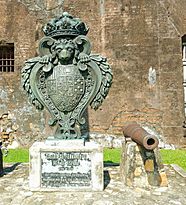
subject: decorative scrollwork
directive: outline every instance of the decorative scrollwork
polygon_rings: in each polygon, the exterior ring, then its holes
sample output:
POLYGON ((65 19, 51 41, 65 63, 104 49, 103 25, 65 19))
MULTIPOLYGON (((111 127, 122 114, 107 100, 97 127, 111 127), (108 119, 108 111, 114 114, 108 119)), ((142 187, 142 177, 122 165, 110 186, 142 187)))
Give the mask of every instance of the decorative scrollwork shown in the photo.
POLYGON ((89 40, 85 35, 88 31, 86 25, 79 20, 65 13, 60 17, 55 20, 50 21, 45 27, 45 34, 48 35, 41 40, 39 46, 40 57, 34 58, 26 62, 24 67, 22 70, 22 84, 32 104, 33 104, 39 109, 46 107, 51 114, 51 118, 49 121, 49 125, 53 126, 57 125, 56 131, 54 134, 54 139, 79 139, 83 138, 80 133, 79 124, 84 124, 85 120, 82 116, 89 103, 95 110, 100 106, 107 95, 112 82, 112 72, 109 65, 104 57, 94 54, 91 55, 91 45, 89 40), (68 23, 68 26, 63 24, 68 23))

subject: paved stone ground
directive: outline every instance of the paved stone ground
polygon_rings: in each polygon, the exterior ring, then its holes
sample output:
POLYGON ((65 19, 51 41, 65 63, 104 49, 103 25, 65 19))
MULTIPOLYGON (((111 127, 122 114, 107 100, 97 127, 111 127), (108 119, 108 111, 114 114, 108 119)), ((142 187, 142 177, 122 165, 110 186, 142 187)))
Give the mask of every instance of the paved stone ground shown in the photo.
POLYGON ((28 182, 28 164, 16 164, 12 166, 5 164, 5 170, 7 173, 6 175, 0 178, 0 205, 150 205, 186 205, 186 179, 177 174, 172 168, 166 167, 167 172, 170 186, 166 187, 143 189, 137 187, 131 188, 124 186, 120 181, 119 170, 119 166, 107 166, 104 168, 105 178, 105 188, 103 192, 70 192, 72 193, 64 192, 33 192, 29 191, 28 182))

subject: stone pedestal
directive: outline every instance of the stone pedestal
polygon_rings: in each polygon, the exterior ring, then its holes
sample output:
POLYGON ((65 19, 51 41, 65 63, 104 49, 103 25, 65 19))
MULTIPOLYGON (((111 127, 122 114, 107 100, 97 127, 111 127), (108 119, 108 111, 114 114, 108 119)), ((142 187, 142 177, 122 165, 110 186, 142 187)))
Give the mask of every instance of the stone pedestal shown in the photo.
POLYGON ((143 188, 145 188, 151 186, 168 186, 167 177, 160 159, 160 156, 158 148, 155 149, 150 151, 130 140, 124 142, 122 148, 122 154, 120 167, 121 171, 121 178, 125 185, 143 188))
POLYGON ((103 151, 101 146, 95 143, 91 142, 82 143, 84 142, 80 140, 63 140, 60 141, 35 142, 30 149, 30 171, 29 186, 32 191, 103 191, 103 151))

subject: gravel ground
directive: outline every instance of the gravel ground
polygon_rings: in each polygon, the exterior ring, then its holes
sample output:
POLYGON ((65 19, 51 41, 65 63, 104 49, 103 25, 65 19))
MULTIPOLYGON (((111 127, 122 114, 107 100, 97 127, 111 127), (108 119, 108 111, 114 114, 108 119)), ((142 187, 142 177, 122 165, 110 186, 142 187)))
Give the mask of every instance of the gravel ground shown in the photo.
POLYGON ((182 205, 186 205, 186 178, 182 177, 170 167, 166 166, 166 170, 168 177, 169 183, 169 187, 152 187, 145 189, 140 188, 136 187, 127 187, 121 183, 120 176, 119 172, 120 168, 119 166, 104 166, 104 178, 105 187, 104 191, 100 192, 30 192, 28 185, 29 164, 17 164, 11 165, 6 164, 5 169, 6 175, 0 178, 0 192, 1 194, 0 205, 72 205, 139 205, 182 205))

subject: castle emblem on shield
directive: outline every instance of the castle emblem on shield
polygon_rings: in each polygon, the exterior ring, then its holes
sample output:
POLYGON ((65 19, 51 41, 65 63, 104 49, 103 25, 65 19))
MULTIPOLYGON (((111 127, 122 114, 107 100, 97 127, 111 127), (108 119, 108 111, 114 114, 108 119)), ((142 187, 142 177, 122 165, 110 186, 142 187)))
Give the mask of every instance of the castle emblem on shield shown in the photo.
POLYGON ((22 85, 27 94, 30 101, 36 108, 41 110, 45 107, 51 114, 51 118, 49 121, 49 125, 57 127, 56 131, 53 136, 54 139, 81 139, 82 137, 80 130, 79 125, 84 124, 85 120, 82 116, 89 103, 95 110, 100 106, 107 95, 112 82, 112 72, 105 58, 97 54, 91 54, 91 45, 89 39, 85 36, 88 32, 88 27, 80 19, 72 17, 71 15, 65 12, 59 17, 51 20, 45 25, 43 30, 45 35, 40 41, 39 46, 39 52, 40 56, 27 60, 22 70, 22 85))

